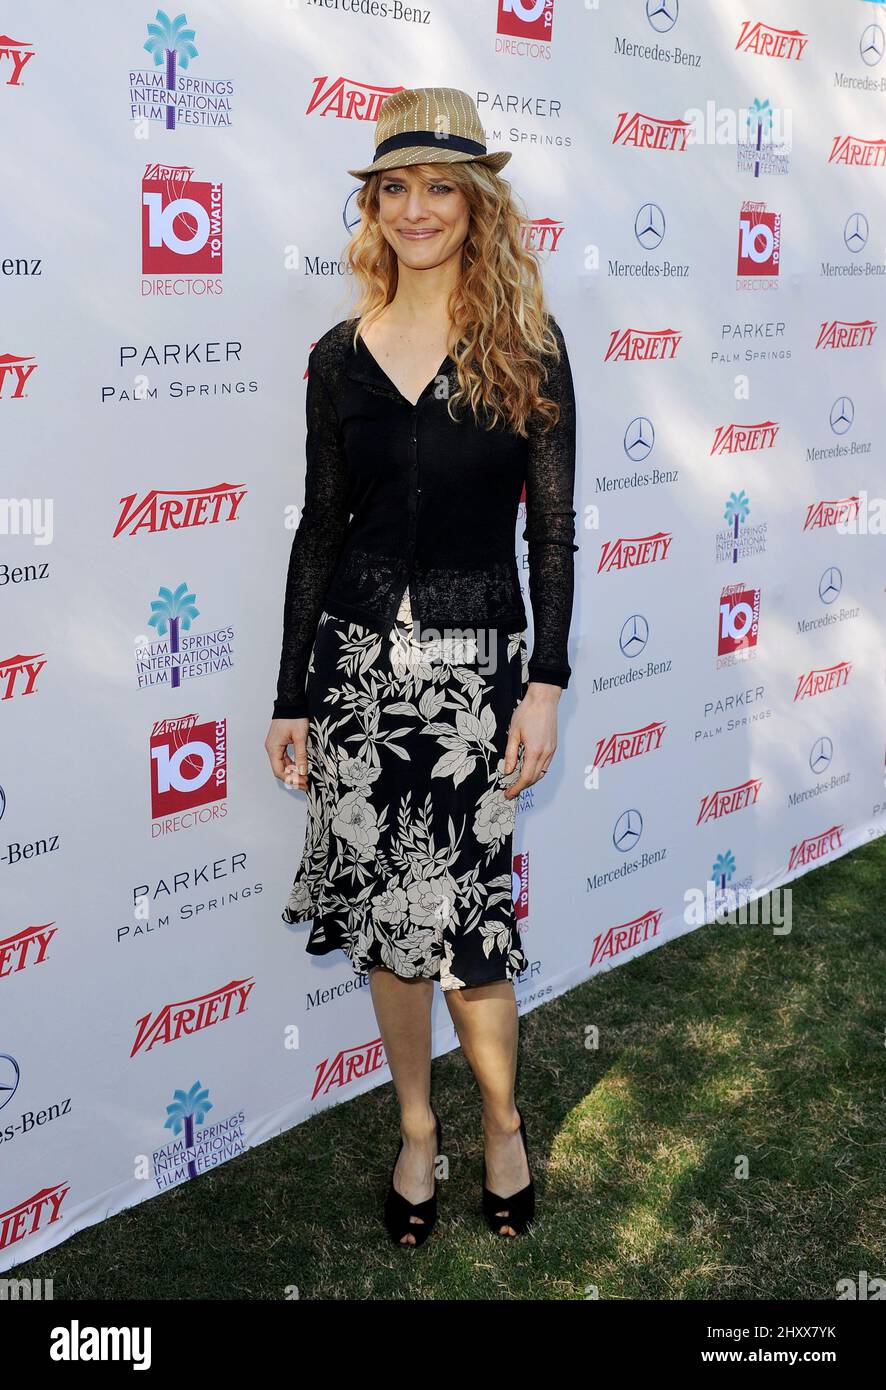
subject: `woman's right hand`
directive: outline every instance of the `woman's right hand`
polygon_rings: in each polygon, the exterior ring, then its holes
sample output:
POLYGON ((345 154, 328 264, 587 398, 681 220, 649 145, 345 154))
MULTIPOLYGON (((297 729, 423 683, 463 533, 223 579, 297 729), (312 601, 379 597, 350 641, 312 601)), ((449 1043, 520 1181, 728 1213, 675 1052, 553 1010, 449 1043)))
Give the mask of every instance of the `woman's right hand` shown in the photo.
POLYGON ((288 787, 307 791, 308 779, 308 766, 307 743, 309 721, 307 717, 299 718, 278 718, 272 720, 265 742, 265 746, 274 775, 285 782, 288 787), (289 757, 288 745, 293 747, 294 757, 289 757))

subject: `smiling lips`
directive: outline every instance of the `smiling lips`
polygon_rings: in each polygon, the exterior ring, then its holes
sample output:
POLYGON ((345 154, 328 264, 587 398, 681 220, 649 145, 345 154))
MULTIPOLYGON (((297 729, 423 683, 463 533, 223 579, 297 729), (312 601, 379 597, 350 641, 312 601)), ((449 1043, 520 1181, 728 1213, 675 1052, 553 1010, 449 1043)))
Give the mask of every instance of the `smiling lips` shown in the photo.
POLYGON ((429 230, 402 230, 400 234, 405 237, 416 240, 425 239, 437 234, 437 229, 429 230))

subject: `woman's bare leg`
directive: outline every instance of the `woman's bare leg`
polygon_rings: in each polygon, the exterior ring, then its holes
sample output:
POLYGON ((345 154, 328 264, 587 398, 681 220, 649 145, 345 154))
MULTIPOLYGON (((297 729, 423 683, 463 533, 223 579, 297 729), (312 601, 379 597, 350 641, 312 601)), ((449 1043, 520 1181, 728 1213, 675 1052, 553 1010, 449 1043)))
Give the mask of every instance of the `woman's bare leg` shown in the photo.
MULTIPOLYGON (((511 1196, 529 1183, 530 1175, 519 1127, 519 1119, 514 1096, 518 1034, 518 1012, 512 983, 504 981, 491 984, 444 991, 444 996, 464 1053, 478 1082, 483 1102, 483 1121, 488 1187, 502 1197, 511 1196)), ((499 1233, 514 1236, 513 1228, 503 1223, 499 1233)))
MULTIPOLYGON (((369 979, 374 1009, 399 1102, 403 1145, 394 1176, 394 1186, 412 1205, 427 1200, 434 1193, 434 1169, 436 1153, 436 1130, 435 1117, 430 1104, 431 1012, 434 985, 431 979, 404 980, 382 966, 370 970, 369 979)), ((415 1237, 406 1233, 400 1243, 415 1245, 415 1237)), ((422 1224, 420 1218, 412 1217, 413 1223, 422 1224)))

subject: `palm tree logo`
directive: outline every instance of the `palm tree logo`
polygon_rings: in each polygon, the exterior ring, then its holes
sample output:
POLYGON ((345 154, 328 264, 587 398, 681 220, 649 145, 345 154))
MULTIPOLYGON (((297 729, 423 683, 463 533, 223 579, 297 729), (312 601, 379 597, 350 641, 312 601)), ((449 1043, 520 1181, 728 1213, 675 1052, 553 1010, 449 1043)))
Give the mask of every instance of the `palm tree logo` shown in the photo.
POLYGON ((773 112, 768 98, 762 103, 755 98, 753 105, 749 110, 746 122, 749 131, 753 132, 756 126, 756 136, 755 140, 756 152, 754 171, 755 177, 759 177, 760 171, 760 155, 764 132, 768 135, 771 129, 773 121, 773 112))
MULTIPOLYGON (((146 51, 152 55, 156 66, 165 61, 166 69, 166 89, 171 94, 175 93, 177 64, 185 71, 191 59, 199 55, 193 41, 196 30, 188 27, 185 13, 181 14, 171 21, 165 12, 158 9, 155 23, 147 23, 148 39, 143 46, 146 51)), ((175 108, 174 101, 171 97, 166 106, 166 130, 175 129, 175 108)))
POLYGON ((738 539, 740 523, 746 521, 750 510, 749 501, 744 490, 739 493, 732 492, 727 502, 723 518, 732 525, 733 539, 733 563, 737 563, 738 555, 738 539))
MULTIPOLYGON (((158 591, 160 597, 151 602, 152 615, 148 621, 150 626, 154 627, 160 637, 165 637, 169 633, 169 648, 171 655, 180 651, 179 634, 181 630, 188 632, 192 621, 200 614, 194 603, 195 594, 189 591, 186 583, 182 583, 174 591, 162 586, 158 591)), ((180 666, 173 662, 171 682, 172 688, 178 688, 181 683, 181 675, 180 666)))
MULTIPOLYGON (((184 1130, 185 1149, 188 1154, 193 1149, 195 1130, 195 1124, 202 1124, 208 1111, 214 1107, 208 1097, 208 1088, 202 1088, 200 1082, 196 1081, 189 1091, 178 1090, 174 1091, 174 1102, 167 1106, 167 1118, 163 1127, 170 1128, 176 1137, 184 1130)), ((198 1176, 194 1156, 187 1156, 188 1177, 192 1178, 198 1176)))
POLYGON ((735 874, 736 862, 735 857, 730 849, 724 853, 718 855, 712 867, 712 877, 721 892, 725 892, 727 881, 735 874))

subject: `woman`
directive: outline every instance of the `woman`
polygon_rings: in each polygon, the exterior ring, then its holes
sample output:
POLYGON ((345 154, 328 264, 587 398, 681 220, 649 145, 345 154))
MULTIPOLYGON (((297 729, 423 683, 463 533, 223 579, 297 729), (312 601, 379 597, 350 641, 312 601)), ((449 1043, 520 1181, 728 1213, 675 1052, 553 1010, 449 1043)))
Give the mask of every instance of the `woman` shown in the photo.
POLYGON ((485 1143, 482 1204, 490 1228, 505 1237, 522 1233, 535 1211, 525 1129, 514 1099, 518 1015, 512 982, 526 967, 512 900, 512 838, 518 794, 546 774, 557 744, 557 704, 570 675, 566 646, 573 600, 575 407, 571 374, 561 330, 544 308, 539 267, 524 245, 509 185, 497 176, 510 153, 490 153, 473 100, 455 88, 425 88, 396 92, 381 106, 373 163, 351 173, 365 181, 356 200, 363 216, 346 255, 362 294, 356 312, 321 336, 308 357, 305 507, 293 542, 287 581, 280 677, 266 747, 275 775, 308 793, 308 833, 283 919, 313 922, 306 949, 319 955, 342 948, 357 972, 366 974, 401 1110, 401 1142, 384 1206, 391 1238, 410 1247, 424 1242, 436 1219, 435 1158, 442 1140, 430 1103, 431 1001, 436 977, 482 1094, 485 1143), (534 645, 527 658, 525 613, 514 554, 514 532, 524 480, 534 645))

